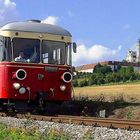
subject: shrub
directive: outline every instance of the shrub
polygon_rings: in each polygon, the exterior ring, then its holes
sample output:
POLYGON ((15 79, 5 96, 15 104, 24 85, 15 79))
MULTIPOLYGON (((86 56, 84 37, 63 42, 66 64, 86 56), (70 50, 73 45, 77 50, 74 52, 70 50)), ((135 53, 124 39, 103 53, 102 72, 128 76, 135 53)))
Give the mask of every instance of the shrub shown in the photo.
POLYGON ((88 85, 92 85, 97 84, 97 81, 96 74, 93 73, 90 77, 88 83, 88 85))
POLYGON ((79 82, 78 86, 81 87, 87 86, 88 84, 87 80, 83 80, 79 82))
POLYGON ((78 81, 77 80, 73 80, 73 86, 76 87, 78 86, 78 81))

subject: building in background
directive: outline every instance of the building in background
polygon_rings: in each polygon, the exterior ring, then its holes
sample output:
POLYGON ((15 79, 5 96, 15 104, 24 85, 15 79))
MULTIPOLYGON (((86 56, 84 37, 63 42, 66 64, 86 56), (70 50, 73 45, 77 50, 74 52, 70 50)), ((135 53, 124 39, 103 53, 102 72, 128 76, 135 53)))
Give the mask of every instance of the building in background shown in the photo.
MULTIPOLYGON (((123 67, 127 67, 132 66, 134 69, 134 71, 139 72, 140 72, 140 64, 138 63, 123 61, 106 61, 102 62, 98 62, 102 65, 105 65, 110 66, 113 71, 118 69, 120 66, 123 67)), ((94 69, 94 67, 99 63, 92 63, 94 64, 89 64, 76 67, 75 69, 77 72, 81 72, 92 73, 94 69)))
POLYGON ((95 64, 88 64, 76 67, 75 69, 77 72, 81 72, 92 73, 94 68, 97 64, 93 63, 95 64))
POLYGON ((140 39, 138 39, 138 42, 136 46, 137 50, 137 62, 140 62, 140 39))
POLYGON ((128 51, 126 59, 127 62, 131 62, 135 63, 140 62, 140 39, 138 39, 138 43, 136 45, 136 51, 130 50, 128 51))
POLYGON ((122 61, 107 61, 90 64, 88 64, 76 67, 75 69, 77 72, 81 72, 92 73, 94 69, 95 66, 99 63, 102 65, 105 65, 110 66, 113 71, 118 69, 120 66, 123 67, 127 67, 132 66, 134 69, 134 71, 139 72, 140 72, 140 39, 138 39, 138 43, 136 45, 136 51, 130 50, 129 50, 127 55, 126 60, 122 61))
POLYGON ((129 50, 127 54, 126 61, 129 62, 135 62, 133 63, 137 62, 137 52, 135 51, 129 50))

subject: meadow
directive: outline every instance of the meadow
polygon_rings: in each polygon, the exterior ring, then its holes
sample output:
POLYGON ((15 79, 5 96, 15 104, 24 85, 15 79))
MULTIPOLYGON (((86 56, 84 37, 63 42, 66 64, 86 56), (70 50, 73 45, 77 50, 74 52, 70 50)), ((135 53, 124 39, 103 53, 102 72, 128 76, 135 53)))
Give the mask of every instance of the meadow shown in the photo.
POLYGON ((117 98, 122 98, 126 101, 131 102, 139 102, 140 100, 140 83, 130 83, 128 84, 112 85, 95 86, 78 87, 75 87, 74 89, 73 96, 76 97, 87 97, 91 99, 96 99, 102 97, 104 97, 104 100, 107 101, 112 101, 117 98))

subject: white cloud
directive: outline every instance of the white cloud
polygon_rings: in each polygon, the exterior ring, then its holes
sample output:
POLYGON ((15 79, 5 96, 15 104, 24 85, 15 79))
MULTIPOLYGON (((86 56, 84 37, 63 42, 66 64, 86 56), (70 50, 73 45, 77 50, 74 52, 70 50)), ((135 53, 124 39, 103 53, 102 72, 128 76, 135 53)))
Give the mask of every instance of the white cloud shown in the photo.
POLYGON ((57 25, 59 20, 59 17, 52 16, 48 16, 46 19, 42 20, 42 23, 53 24, 53 25, 57 25))
POLYGON ((13 22, 11 21, 17 20, 19 15, 16 8, 16 3, 15 3, 10 0, 0 0, 0 25, 2 25, 8 22, 13 22))
POLYGON ((112 60, 117 58, 117 56, 121 50, 122 48, 121 44, 120 47, 119 45, 117 49, 112 49, 105 47, 101 45, 93 45, 93 46, 89 48, 85 48, 87 47, 83 44, 82 44, 78 46, 77 49, 77 53, 74 54, 73 52, 73 65, 76 66, 86 64, 97 62, 101 61, 112 60))

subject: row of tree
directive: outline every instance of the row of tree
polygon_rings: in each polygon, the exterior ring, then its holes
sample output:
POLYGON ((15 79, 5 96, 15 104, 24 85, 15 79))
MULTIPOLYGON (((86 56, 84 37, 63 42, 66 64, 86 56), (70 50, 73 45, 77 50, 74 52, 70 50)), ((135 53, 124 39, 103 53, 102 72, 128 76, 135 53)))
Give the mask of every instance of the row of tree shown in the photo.
POLYGON ((111 67, 106 65, 97 64, 94 69, 93 72, 94 73, 78 73, 76 74, 78 75, 74 76, 73 85, 75 86, 84 87, 82 86, 98 85, 112 83, 126 82, 129 81, 140 80, 140 74, 134 71, 134 68, 130 66, 131 67, 126 67, 126 68, 119 66, 115 69, 112 71, 111 67))

